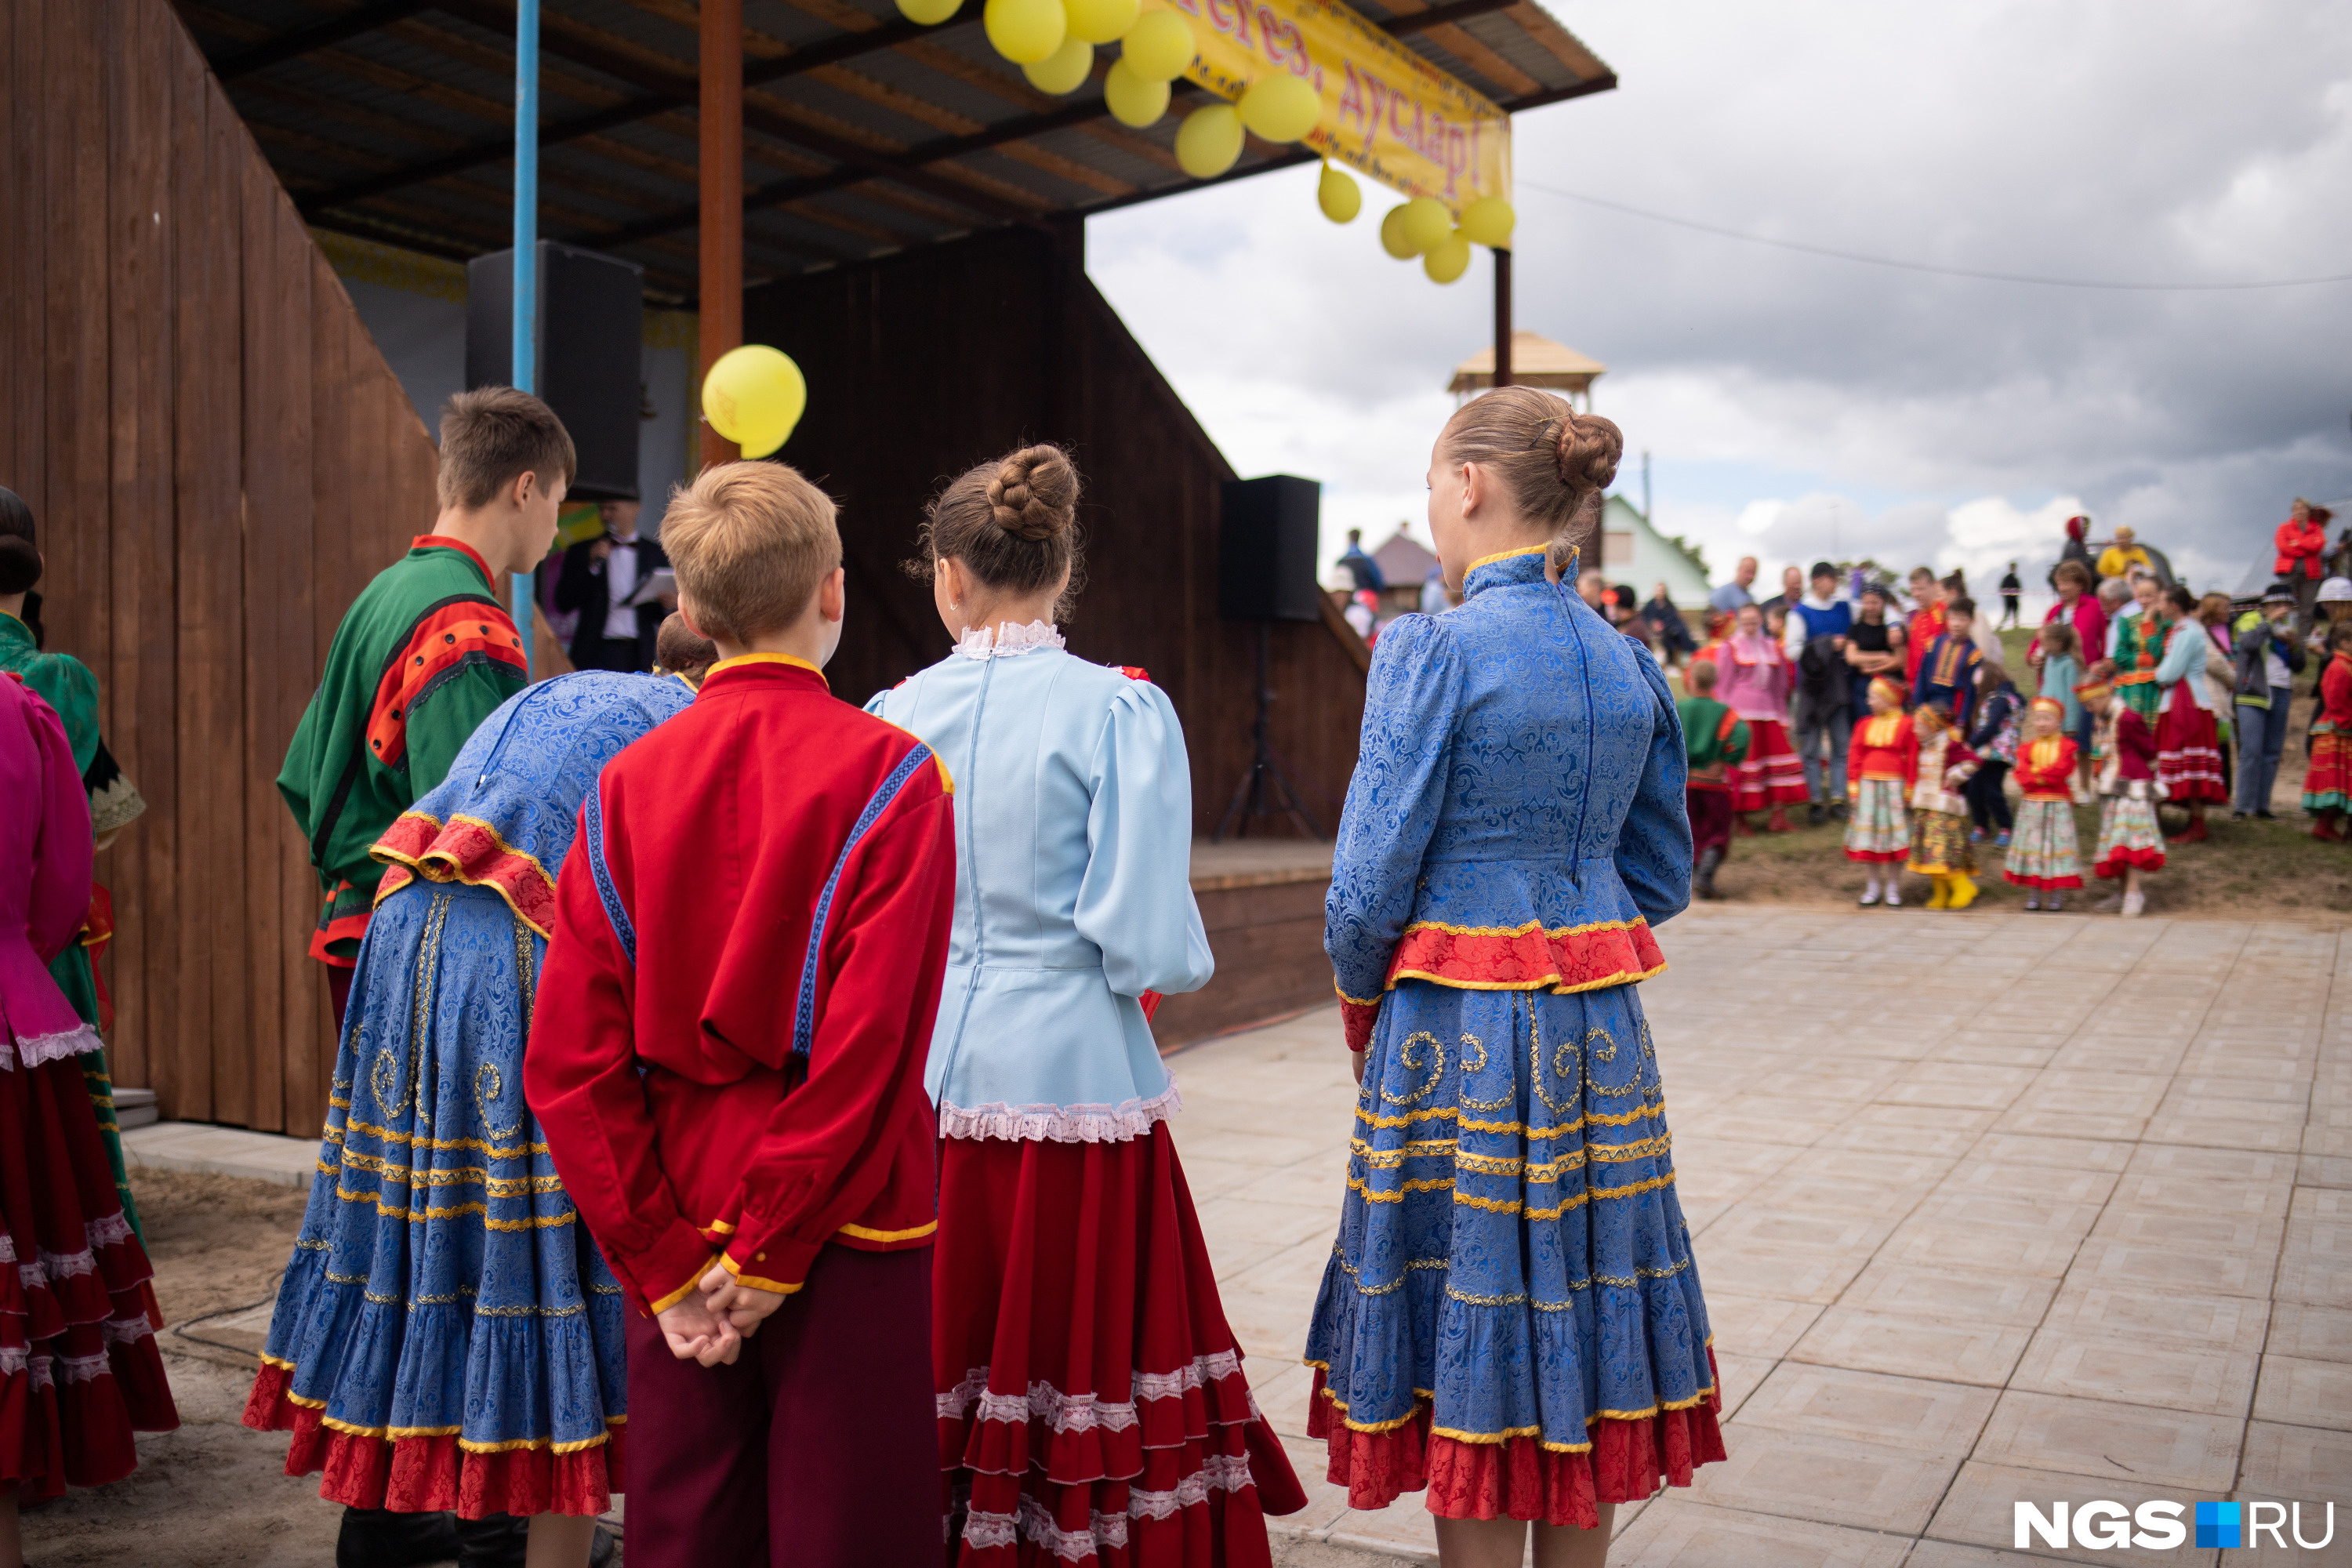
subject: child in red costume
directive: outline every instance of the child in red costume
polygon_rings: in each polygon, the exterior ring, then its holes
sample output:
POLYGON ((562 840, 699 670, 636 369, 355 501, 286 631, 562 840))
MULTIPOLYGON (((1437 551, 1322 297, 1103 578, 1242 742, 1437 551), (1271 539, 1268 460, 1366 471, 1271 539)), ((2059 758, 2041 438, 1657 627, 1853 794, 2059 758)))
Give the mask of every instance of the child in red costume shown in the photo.
POLYGON ((2142 874, 2162 869, 2167 858, 2156 815, 2156 803, 2163 798, 2163 786, 2156 775, 2157 742, 2154 730, 2134 707, 2123 700, 2114 683, 2117 667, 2104 659, 2092 668, 2090 681, 2075 689, 2080 701, 2098 719, 2095 742, 2096 787, 2103 800, 2100 832, 2094 856, 2095 874, 2104 879, 2122 879, 2125 887, 2119 912, 2127 918, 2142 915, 2146 901, 2142 874))
POLYGON ((663 522, 686 618, 719 650, 693 706, 605 765, 558 883, 558 916, 526 1060, 526 1089, 561 1174, 638 1316, 630 1336, 631 1493, 625 1554, 633 1568, 835 1563, 931 1565, 942 1529, 928 1346, 936 1121, 921 1081, 950 937, 955 875, 950 776, 922 742, 832 697, 819 670, 837 643, 845 599, 832 502, 788 467, 742 462, 709 468, 673 502, 663 522))

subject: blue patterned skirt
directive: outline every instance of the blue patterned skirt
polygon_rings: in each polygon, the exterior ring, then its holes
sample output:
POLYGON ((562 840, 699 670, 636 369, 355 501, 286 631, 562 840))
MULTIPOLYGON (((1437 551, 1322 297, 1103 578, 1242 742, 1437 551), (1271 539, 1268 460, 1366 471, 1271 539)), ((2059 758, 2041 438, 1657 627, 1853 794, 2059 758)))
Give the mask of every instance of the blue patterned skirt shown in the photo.
POLYGON ((1633 985, 1572 993, 1466 990, 1407 980, 1388 995, 1378 1020, 1357 1107, 1343 1217, 1309 1330, 1307 1361, 1319 1369, 1309 1430, 1329 1441, 1331 1480, 1349 1487, 1351 1507, 1377 1507, 1426 1484, 1430 1511, 1443 1517, 1508 1517, 1591 1526, 1595 1504, 1648 1497, 1661 1480, 1687 1485, 1693 1466, 1723 1457, 1707 1317, 1677 1196, 1656 1057, 1633 985))
POLYGON ((417 884, 386 900, 364 938, 337 1062, 320 1158, 303 1225, 282 1285, 245 1424, 295 1432, 287 1473, 324 1470, 321 1495, 353 1506, 483 1514, 602 1513, 618 1489, 626 1379, 622 1295, 562 1186, 523 1094, 522 1058, 544 942, 491 888, 417 884))

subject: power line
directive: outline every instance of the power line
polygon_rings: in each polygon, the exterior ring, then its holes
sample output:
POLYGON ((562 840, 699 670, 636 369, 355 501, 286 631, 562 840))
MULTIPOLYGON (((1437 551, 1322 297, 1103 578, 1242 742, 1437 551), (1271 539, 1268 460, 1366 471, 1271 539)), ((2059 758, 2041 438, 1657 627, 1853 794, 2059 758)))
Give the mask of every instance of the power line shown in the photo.
POLYGON ((1848 261, 1916 272, 1984 280, 2081 289, 2130 291, 2238 291, 2352 282, 2352 273, 2295 279, 2239 282, 2150 283, 2083 279, 1955 268, 1864 254, 1750 233, 1669 215, 1520 179, 1519 186, 1633 216, 1753 244, 1848 261))

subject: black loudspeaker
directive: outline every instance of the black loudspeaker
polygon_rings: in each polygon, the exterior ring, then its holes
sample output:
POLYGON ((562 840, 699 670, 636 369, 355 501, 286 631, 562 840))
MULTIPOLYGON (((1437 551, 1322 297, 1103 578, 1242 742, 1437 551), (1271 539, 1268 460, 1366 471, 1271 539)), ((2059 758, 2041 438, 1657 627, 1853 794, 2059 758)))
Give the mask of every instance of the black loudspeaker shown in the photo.
POLYGON ((1316 622, 1324 618, 1317 574, 1319 513, 1319 481, 1276 474, 1254 479, 1226 481, 1223 486, 1219 559, 1219 614, 1227 620, 1278 620, 1316 622))
MULTIPOLYGON (((534 389, 562 420, 577 449, 578 469, 569 495, 581 500, 639 500, 639 438, 643 396, 643 270, 634 263, 555 242, 540 241, 536 250, 540 326, 534 389)), ((467 264, 466 387, 512 384, 513 251, 477 257, 467 264)))

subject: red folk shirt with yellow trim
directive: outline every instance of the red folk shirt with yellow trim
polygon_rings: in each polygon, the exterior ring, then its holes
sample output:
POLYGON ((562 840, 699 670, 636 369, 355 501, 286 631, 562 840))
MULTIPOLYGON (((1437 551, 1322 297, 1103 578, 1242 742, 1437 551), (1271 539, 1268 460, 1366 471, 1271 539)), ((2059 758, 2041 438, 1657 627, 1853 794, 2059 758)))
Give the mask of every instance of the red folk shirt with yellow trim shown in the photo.
POLYGON ((525 1065, 526 1095, 570 1194, 634 1305, 651 1313, 683 1299, 717 1257, 747 1285, 797 1290, 824 1245, 887 1251, 929 1245, 935 1228, 934 1114, 922 1084, 951 929, 956 868, 949 775, 917 738, 832 697, 815 668, 781 655, 754 655, 713 665, 693 705, 606 764, 558 879, 556 931, 547 953, 525 1065))
POLYGON ((377 575, 346 611, 330 647, 325 673, 289 750, 277 784, 307 838, 326 896, 310 955, 341 967, 353 964, 383 868, 369 850, 404 811, 443 781, 459 749, 486 717, 529 682, 518 628, 494 598, 492 574, 478 552, 453 538, 421 534, 401 560, 377 575))

